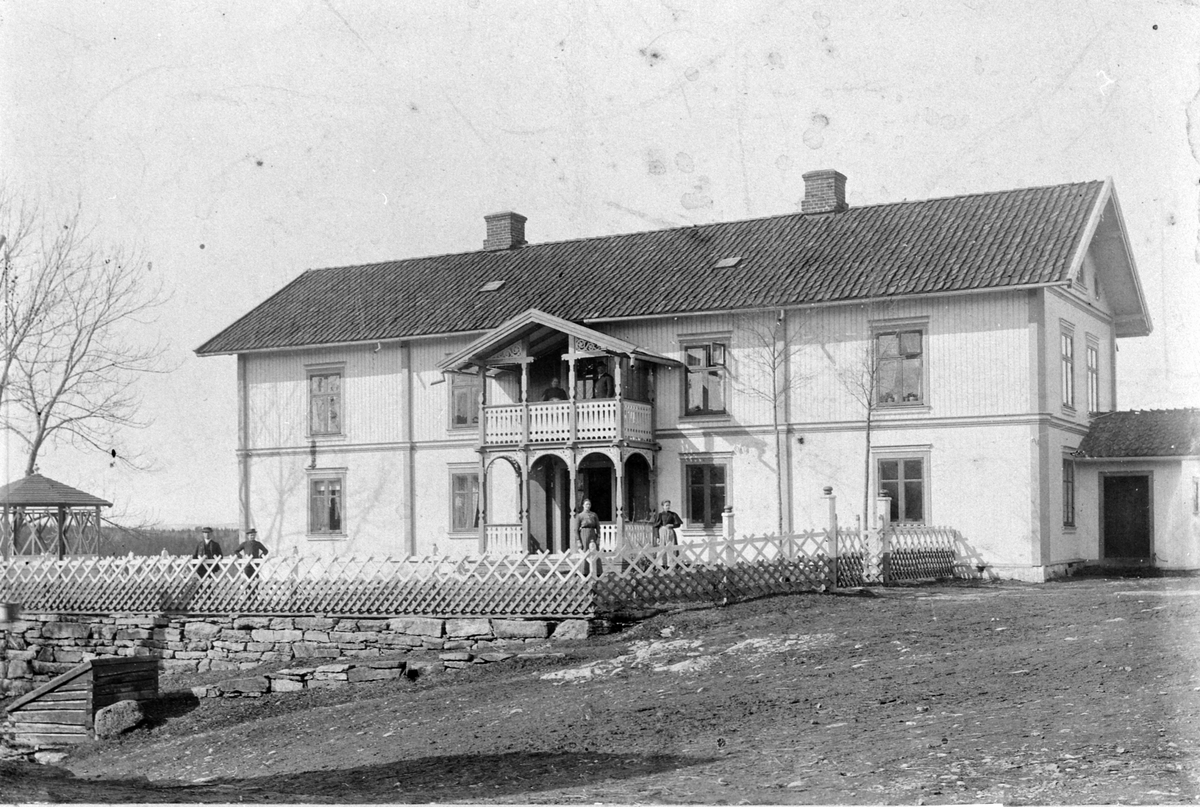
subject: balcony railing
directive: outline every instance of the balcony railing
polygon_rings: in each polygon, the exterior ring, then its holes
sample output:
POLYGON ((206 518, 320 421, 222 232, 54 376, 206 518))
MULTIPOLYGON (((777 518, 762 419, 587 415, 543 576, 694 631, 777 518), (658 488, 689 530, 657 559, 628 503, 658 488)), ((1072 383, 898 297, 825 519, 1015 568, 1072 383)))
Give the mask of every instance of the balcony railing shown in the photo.
POLYGON ((575 439, 585 441, 615 440, 622 437, 629 440, 649 442, 653 440, 651 404, 638 401, 620 401, 608 399, 576 402, 549 402, 525 404, 493 405, 484 407, 485 421, 485 442, 489 445, 518 444, 527 441, 534 444, 568 442, 571 438, 571 412, 574 405, 576 413, 575 439))

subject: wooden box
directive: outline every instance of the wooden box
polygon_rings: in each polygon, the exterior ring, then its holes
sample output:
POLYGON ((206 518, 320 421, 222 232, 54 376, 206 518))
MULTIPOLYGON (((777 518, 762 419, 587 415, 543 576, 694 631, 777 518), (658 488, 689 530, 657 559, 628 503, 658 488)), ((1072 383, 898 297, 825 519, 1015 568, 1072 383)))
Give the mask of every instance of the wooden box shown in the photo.
POLYGON ((137 657, 106 657, 89 660, 21 697, 6 707, 9 724, 6 731, 19 743, 40 748, 56 747, 85 741, 93 737, 93 722, 96 711, 121 700, 148 701, 158 696, 158 658, 141 656, 137 657))

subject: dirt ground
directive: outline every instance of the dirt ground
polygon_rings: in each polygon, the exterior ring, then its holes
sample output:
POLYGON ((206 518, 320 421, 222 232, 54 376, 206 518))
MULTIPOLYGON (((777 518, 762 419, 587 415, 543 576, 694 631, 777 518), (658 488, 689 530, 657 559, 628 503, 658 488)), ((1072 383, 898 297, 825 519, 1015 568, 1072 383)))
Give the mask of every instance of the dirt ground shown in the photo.
POLYGON ((845 803, 1195 803, 1200 791, 1200 578, 1078 579, 1041 585, 963 583, 873 590, 874 596, 815 594, 664 613, 623 632, 548 648, 566 655, 530 661, 511 661, 405 681, 241 699, 193 699, 188 689, 195 679, 167 678, 151 724, 116 741, 81 746, 57 766, 0 763, 0 797, 13 802, 196 802, 845 803))

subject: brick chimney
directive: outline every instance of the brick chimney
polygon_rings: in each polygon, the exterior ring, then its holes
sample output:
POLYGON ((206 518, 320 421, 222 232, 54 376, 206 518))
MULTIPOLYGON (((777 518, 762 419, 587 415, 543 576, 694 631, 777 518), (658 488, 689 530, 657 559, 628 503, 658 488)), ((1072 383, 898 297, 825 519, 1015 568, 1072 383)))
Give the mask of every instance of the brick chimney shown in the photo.
POLYGON ((510 249, 522 246, 526 244, 524 227, 527 220, 523 215, 510 211, 485 215, 486 229, 486 238, 483 244, 483 249, 493 251, 510 249))
POLYGON ((845 187, 846 177, 835 169, 814 170, 803 175, 805 191, 801 206, 802 214, 840 212, 847 210, 845 199, 845 187))

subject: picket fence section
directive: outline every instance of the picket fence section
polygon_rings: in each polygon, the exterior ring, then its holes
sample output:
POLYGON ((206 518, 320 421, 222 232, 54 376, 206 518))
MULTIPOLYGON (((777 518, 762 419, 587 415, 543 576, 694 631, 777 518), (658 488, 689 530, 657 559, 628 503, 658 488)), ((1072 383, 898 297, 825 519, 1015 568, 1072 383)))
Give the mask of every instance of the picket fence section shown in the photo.
POLYGON ((458 559, 435 556, 396 558, 328 558, 294 557, 206 562, 177 557, 18 557, 4 563, 0 600, 21 603, 26 610, 65 613, 317 614, 373 616, 417 615, 442 616, 585 617, 678 602, 729 602, 771 595, 927 577, 953 576, 957 532, 938 528, 902 529, 882 534, 838 530, 836 553, 828 530, 816 530, 791 535, 719 538, 661 546, 646 542, 560 554, 496 555, 458 559))

